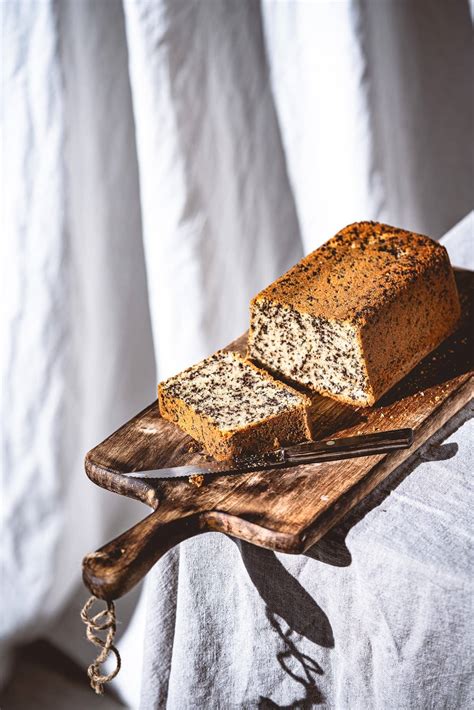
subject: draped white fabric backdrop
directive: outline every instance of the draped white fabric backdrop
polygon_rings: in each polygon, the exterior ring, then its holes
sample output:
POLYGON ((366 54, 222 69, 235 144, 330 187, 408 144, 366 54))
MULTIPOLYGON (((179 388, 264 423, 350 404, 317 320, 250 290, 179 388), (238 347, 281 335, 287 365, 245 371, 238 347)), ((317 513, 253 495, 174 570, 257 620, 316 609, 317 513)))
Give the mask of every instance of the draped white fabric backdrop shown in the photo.
MULTIPOLYGON (((77 641, 66 619, 76 617, 81 597, 80 564, 82 556, 128 526, 145 510, 89 484, 81 464, 86 451, 154 398, 156 382, 225 344, 246 329, 249 297, 349 221, 379 219, 439 237, 471 209, 472 174, 471 25, 468 2, 346 0, 305 2, 226 0, 41 0, 8 0, 2 3, 2 208, 3 227, 2 370, 2 562, 1 675, 6 676, 11 648, 48 631, 81 658, 90 652, 77 641)), ((121 684, 134 691, 124 670, 121 684)), ((141 645, 138 629, 127 637, 141 645)))

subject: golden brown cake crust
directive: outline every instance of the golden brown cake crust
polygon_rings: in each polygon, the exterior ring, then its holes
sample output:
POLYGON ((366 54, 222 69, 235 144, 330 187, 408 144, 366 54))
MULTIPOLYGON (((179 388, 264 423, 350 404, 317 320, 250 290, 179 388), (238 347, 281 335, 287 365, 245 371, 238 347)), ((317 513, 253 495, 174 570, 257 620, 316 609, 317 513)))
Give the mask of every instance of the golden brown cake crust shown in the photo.
POLYGON ((347 226, 316 250, 305 257, 287 272, 258 294, 253 301, 265 299, 289 306, 309 315, 359 324, 365 322, 374 313, 383 308, 387 300, 393 300, 398 292, 413 281, 429 267, 434 267, 447 261, 447 254, 444 247, 426 236, 377 222, 359 222, 347 226))
POLYGON ((300 405, 260 420, 252 424, 232 430, 223 430, 209 417, 196 411, 190 404, 169 393, 167 385, 174 377, 158 385, 158 398, 160 413, 166 419, 176 424, 185 432, 202 444, 206 450, 217 460, 224 460, 271 451, 280 447, 311 439, 311 435, 306 412, 311 403, 310 399, 283 383, 276 381, 266 371, 259 368, 236 353, 231 353, 235 358, 251 368, 274 386, 297 394, 300 399, 300 405))
MULTIPOLYGON (((455 330, 460 316, 460 305, 451 265, 445 248, 428 237, 384 224, 372 222, 362 222, 349 225, 318 249, 310 254, 256 296, 251 303, 251 321, 248 356, 261 365, 293 382, 352 405, 370 406, 455 330), (285 370, 275 366, 280 350, 274 348, 272 356, 266 356, 262 342, 266 337, 266 325, 262 326, 262 313, 269 313, 268 329, 276 327, 270 316, 275 308, 287 309, 289 323, 294 316, 296 321, 307 323, 314 319, 315 333, 332 323, 345 329, 353 337, 360 382, 354 394, 323 386, 316 373, 312 382, 303 367, 285 370), (257 328, 257 317, 261 320, 257 328)), ((300 344, 304 346, 311 337, 311 329, 300 344)))

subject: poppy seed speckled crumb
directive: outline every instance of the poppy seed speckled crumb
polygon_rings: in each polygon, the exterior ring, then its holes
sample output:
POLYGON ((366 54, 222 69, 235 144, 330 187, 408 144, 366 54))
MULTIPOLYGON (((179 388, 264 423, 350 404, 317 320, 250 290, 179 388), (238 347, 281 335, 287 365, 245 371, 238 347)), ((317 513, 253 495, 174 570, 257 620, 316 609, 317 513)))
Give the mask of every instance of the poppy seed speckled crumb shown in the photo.
POLYGON ((233 352, 220 351, 159 385, 158 394, 160 412, 163 417, 177 424, 184 431, 203 444, 207 451, 219 460, 260 453, 309 439, 310 435, 306 413, 310 401, 306 396, 286 385, 277 381, 267 373, 233 352))

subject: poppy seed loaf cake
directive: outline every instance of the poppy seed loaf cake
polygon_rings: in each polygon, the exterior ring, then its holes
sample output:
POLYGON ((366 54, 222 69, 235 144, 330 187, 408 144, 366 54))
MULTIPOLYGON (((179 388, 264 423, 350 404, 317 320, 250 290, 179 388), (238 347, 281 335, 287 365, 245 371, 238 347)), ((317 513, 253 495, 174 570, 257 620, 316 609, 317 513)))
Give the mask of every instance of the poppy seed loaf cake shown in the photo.
POLYGON ((266 372, 261 370, 235 352, 220 351, 158 385, 158 395, 160 412, 163 417, 175 423, 184 431, 203 444, 206 450, 218 461, 272 450, 291 443, 297 443, 311 437, 305 413, 311 402, 308 397, 275 380, 266 372))
POLYGON ((354 405, 371 405, 455 330, 460 314, 460 306, 452 269, 445 248, 427 237, 376 222, 359 222, 346 227, 321 247, 307 256, 252 300, 248 356, 271 371, 310 389, 354 405))

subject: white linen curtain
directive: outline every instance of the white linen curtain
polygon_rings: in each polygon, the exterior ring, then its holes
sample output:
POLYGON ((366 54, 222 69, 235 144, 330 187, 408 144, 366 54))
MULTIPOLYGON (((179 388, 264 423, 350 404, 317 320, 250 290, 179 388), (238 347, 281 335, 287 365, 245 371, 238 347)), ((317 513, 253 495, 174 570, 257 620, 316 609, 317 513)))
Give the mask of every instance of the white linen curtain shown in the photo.
POLYGON ((155 397, 155 383, 230 341, 247 327, 249 297, 345 224, 360 219, 380 219, 438 237, 471 209, 472 176, 471 25, 468 2, 358 0, 299 2, 243 0, 8 0, 2 3, 3 266, 2 371, 2 603, 0 672, 6 674, 9 652, 15 644, 45 632, 63 609, 78 613, 70 598, 80 584, 80 558, 141 516, 132 503, 88 484, 81 465, 86 451, 155 397))

